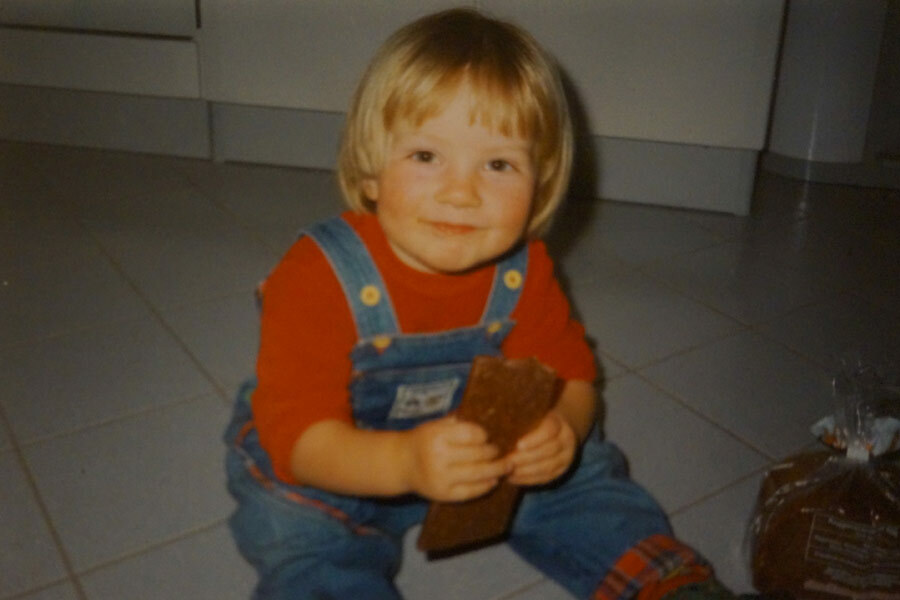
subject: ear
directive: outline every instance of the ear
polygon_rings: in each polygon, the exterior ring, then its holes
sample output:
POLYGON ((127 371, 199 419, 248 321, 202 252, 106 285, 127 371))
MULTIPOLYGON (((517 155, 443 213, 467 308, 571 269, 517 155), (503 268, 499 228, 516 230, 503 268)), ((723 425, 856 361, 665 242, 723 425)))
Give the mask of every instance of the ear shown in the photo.
POLYGON ((362 183, 362 189, 365 195, 369 200, 374 202, 378 200, 379 190, 379 185, 377 179, 373 178, 365 178, 362 183))

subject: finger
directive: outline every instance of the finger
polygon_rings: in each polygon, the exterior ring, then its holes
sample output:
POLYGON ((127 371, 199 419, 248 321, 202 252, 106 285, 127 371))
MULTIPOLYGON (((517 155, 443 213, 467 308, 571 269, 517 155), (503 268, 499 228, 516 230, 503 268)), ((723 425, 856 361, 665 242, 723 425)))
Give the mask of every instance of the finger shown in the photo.
POLYGON ((495 480, 508 475, 513 469, 513 465, 507 461, 502 459, 488 462, 459 464, 450 467, 450 476, 453 482, 457 483, 466 483, 495 480))
POLYGON ((448 432, 448 440, 456 444, 463 445, 469 445, 484 444, 487 440, 488 436, 486 430, 482 427, 474 423, 462 421, 454 421, 448 432))
POLYGON ((574 459, 574 447, 561 442, 553 452, 546 454, 532 453, 528 454, 522 453, 515 457, 508 457, 515 467, 510 477, 512 482, 525 478, 543 477, 548 473, 554 477, 559 475, 567 469, 574 459))
POLYGON ((565 452, 565 446, 560 440, 552 439, 540 444, 523 449, 517 449, 507 457, 511 462, 517 466, 521 466, 547 459, 565 452))
POLYGON ((551 416, 545 417, 537 427, 522 437, 517 443, 517 449, 527 450, 543 444, 557 436, 560 432, 561 426, 557 419, 551 416))
POLYGON ((555 453, 550 455, 541 457, 530 461, 519 463, 514 463, 514 474, 516 475, 537 473, 555 469, 560 465, 566 462, 566 457, 561 453, 555 453))
POLYGON ((533 485, 545 483, 554 480, 563 473, 565 466, 565 462, 554 457, 537 463, 532 463, 522 467, 517 467, 509 477, 510 483, 517 485, 533 485))
POLYGON ((489 444, 473 444, 469 445, 456 445, 451 448, 448 458, 448 465, 461 465, 485 463, 491 461, 497 458, 499 451, 496 446, 489 444))
POLYGON ((445 497, 438 499, 450 502, 458 502, 477 498, 486 494, 496 487, 499 483, 499 479, 476 482, 467 482, 455 484, 450 487, 445 497))

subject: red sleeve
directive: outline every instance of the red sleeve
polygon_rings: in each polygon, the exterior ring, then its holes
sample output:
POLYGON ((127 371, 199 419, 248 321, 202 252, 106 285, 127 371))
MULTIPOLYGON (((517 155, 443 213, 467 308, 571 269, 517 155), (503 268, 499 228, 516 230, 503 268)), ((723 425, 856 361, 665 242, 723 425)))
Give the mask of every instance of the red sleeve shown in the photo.
POLYGON ((259 433, 261 444, 271 457, 276 476, 286 481, 294 481, 289 468, 290 454, 296 441, 310 424, 325 419, 336 419, 352 422, 347 386, 351 373, 349 353, 356 337, 352 316, 339 283, 323 253, 311 238, 303 237, 293 246, 265 282, 262 304, 260 347, 257 362, 258 385, 252 401, 254 423, 259 433))
POLYGON ((584 327, 571 317, 569 303, 553 273, 553 264, 547 253, 544 243, 538 241, 530 243, 528 272, 522 295, 512 317, 516 324, 505 341, 503 348, 505 356, 520 358, 534 356, 543 363, 555 369, 561 378, 593 381, 596 376, 596 364, 594 356, 586 340, 584 327))

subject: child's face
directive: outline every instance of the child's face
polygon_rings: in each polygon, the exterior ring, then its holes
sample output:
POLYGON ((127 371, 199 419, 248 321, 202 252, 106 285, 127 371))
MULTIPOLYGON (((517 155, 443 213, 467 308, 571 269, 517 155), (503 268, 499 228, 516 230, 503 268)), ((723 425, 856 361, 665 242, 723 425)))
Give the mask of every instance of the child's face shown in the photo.
POLYGON ((470 120, 473 93, 464 83, 443 111, 418 127, 408 124, 396 127, 380 175, 364 182, 364 192, 375 204, 377 217, 395 254, 406 264, 421 271, 435 273, 457 273, 493 261, 522 239, 530 216, 535 186, 535 171, 531 159, 531 141, 517 137, 507 137, 470 120))

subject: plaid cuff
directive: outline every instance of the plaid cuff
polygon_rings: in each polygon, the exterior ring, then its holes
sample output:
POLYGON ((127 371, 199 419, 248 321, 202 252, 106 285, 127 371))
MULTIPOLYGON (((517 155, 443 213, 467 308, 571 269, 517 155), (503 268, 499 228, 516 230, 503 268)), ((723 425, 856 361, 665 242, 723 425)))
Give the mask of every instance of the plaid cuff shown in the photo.
POLYGON ((712 575, 712 569, 694 550, 673 538, 665 535, 654 535, 640 542, 625 552, 610 570, 593 595, 591 600, 625 600, 635 598, 639 600, 649 600, 659 598, 677 588, 710 579, 712 575))

